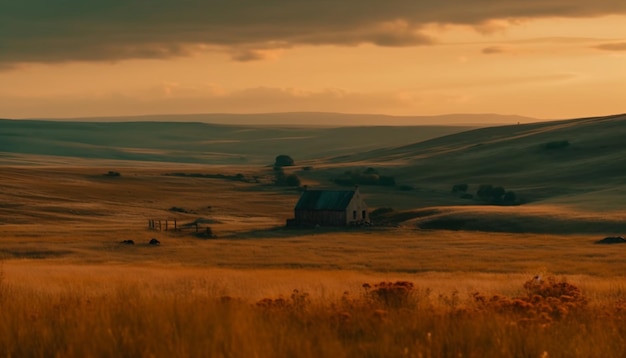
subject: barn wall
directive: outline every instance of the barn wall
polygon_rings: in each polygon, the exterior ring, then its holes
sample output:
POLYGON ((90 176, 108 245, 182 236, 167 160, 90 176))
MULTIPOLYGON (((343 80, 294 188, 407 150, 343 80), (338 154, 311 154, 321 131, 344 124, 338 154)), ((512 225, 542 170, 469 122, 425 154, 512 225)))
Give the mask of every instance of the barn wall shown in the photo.
POLYGON ((295 219, 297 223, 307 225, 334 226, 345 226, 347 221, 346 218, 346 212, 340 211, 307 210, 295 210, 295 219))

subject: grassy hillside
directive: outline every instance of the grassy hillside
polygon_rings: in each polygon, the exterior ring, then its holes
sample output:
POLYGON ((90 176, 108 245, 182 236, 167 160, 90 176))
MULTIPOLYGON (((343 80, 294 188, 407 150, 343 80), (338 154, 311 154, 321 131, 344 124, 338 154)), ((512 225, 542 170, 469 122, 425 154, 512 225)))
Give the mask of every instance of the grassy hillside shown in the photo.
POLYGON ((626 132, 626 114, 606 117, 577 119, 573 120, 482 128, 440 137, 412 144, 336 157, 323 163, 316 163, 316 171, 300 173, 310 185, 333 185, 333 179, 344 177, 346 172, 362 172, 372 167, 379 175, 394 178, 397 185, 391 187, 363 185, 360 190, 368 195, 368 202, 373 208, 390 207, 397 210, 382 220, 395 224, 415 226, 425 229, 475 230, 497 232, 570 233, 590 232, 612 234, 626 233, 626 146, 624 139, 626 132), (501 187, 514 193, 515 201, 507 203, 484 200, 476 196, 481 184, 501 187), (451 190, 455 184, 467 184, 467 191, 453 194, 451 190))
POLYGON ((329 168, 329 176, 336 175, 347 168, 362 167, 366 163, 389 175, 393 175, 397 181, 417 187, 449 191, 455 183, 468 183, 472 192, 481 184, 492 184, 519 191, 525 196, 525 201, 552 199, 566 195, 582 195, 597 190, 611 196, 613 190, 620 190, 626 178, 626 145, 623 138, 626 133, 626 115, 509 126, 482 128, 441 137, 409 145, 334 158, 331 165, 341 169, 329 168))
POLYGON ((314 128, 310 127, 288 128, 264 126, 231 126, 203 123, 145 122, 90 122, 11 120, 0 120, 0 152, 98 159, 214 164, 271 164, 277 154, 289 154, 297 160, 327 157, 416 142, 466 130, 472 127, 435 126, 409 127, 354 127, 314 128))
POLYGON ((0 122, 0 159, 0 302, 4 314, 0 326, 0 349, 8 356, 106 356, 351 357, 358 356, 459 357, 624 357, 624 245, 596 245, 598 238, 626 233, 623 127, 626 116, 472 130, 419 142, 434 133, 411 127, 394 132, 387 128, 291 129, 213 126, 194 123, 98 123, 0 122), (299 164, 284 171, 297 173, 307 185, 332 186, 332 179, 347 170, 369 168, 396 179, 397 186, 362 186, 362 193, 370 207, 395 207, 373 226, 341 228, 286 228, 300 191, 272 184, 273 170, 265 165, 287 144, 299 164), (453 183, 469 183, 469 192, 486 182, 517 191, 526 201, 521 205, 490 205, 449 192, 453 183), (148 229, 149 220, 169 221, 168 231, 148 229), (211 238, 186 223, 199 223, 212 227, 211 238), (262 181, 235 180, 240 175, 262 181), (173 172, 205 174, 172 176, 173 172), (242 165, 232 165, 240 154, 242 165), (180 230, 171 230, 174 219, 180 230), (161 244, 148 244, 153 237, 161 244))
POLYGON ((277 154, 287 154, 295 158, 298 165, 285 171, 299 175, 303 184, 319 187, 339 186, 332 180, 345 175, 346 171, 360 172, 372 167, 381 176, 395 178, 395 186, 361 186, 371 208, 391 207, 402 212, 388 220, 395 224, 403 222, 423 228, 512 232, 563 233, 590 232, 612 234, 626 231, 622 223, 626 217, 626 156, 623 138, 626 133, 626 115, 471 129, 464 127, 382 127, 300 128, 229 126, 200 123, 138 122, 106 123, 27 121, 0 121, 0 152, 4 152, 2 162, 6 164, 26 163, 36 157, 39 163, 49 160, 71 166, 90 161, 104 165, 103 159, 119 160, 111 167, 144 161, 174 172, 261 176, 271 181, 272 172, 267 167, 277 154), (484 184, 499 186, 515 194, 513 205, 496 207, 476 196, 477 189, 484 184), (469 199, 450 192, 453 184, 467 184, 469 199), (205 167, 181 168, 184 163, 228 165, 229 169, 205 167), (65 159, 55 159, 46 155, 65 156, 65 159))

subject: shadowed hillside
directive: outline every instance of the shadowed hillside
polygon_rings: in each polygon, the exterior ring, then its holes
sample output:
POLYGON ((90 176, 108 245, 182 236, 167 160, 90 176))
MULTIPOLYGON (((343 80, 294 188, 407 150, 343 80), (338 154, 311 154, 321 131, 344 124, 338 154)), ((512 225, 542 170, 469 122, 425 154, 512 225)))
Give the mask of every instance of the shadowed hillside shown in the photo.
POLYGON ((454 182, 465 179, 484 180, 496 178, 511 182, 523 182, 527 184, 538 184, 550 181, 563 183, 594 182, 601 179, 603 184, 610 180, 626 176, 625 155, 626 115, 520 125, 482 128, 441 137, 409 145, 388 149, 377 150, 352 156, 335 158, 333 162, 345 162, 365 160, 380 163, 398 163, 397 173, 425 180, 448 180, 454 175, 454 182))
POLYGON ((466 130, 472 127, 435 126, 407 127, 371 127, 313 128, 309 127, 289 128, 262 126, 230 126, 204 123, 140 122, 70 122, 19 120, 0 120, 0 152, 87 158, 211 164, 270 164, 277 154, 288 154, 299 160, 333 156, 416 142, 466 130))
MULTIPOLYGON (((446 229, 515 232, 565 233, 588 232, 623 234, 626 217, 626 147, 623 138, 626 133, 626 115, 473 129, 462 127, 387 127, 293 128, 250 126, 229 126, 198 123, 141 122, 102 123, 0 120, 0 155, 4 163, 27 163, 32 157, 33 163, 47 163, 46 155, 65 156, 64 163, 77 163, 92 159, 143 160, 162 167, 189 163, 237 165, 237 169, 222 168, 217 172, 209 167, 192 169, 201 173, 236 175, 244 165, 251 175, 272 176, 269 166, 277 154, 287 154, 296 159, 297 165, 285 170, 289 174, 297 174, 303 185, 326 187, 360 184, 370 208, 392 207, 397 213, 390 220, 392 224, 416 225, 423 229, 446 229), (478 196, 478 188, 485 184, 515 193, 513 201, 489 200, 478 196), (356 173, 371 181, 360 183, 336 180, 341 177, 352 179, 356 173), (459 184, 466 186, 462 193, 452 193, 452 187, 459 184)), ((254 190, 282 190, 261 185, 254 190)), ((291 188, 290 195, 298 193, 291 188)))
MULTIPOLYGON (((521 203, 546 203, 576 206, 585 210, 605 211, 626 209, 623 198, 626 191, 626 115, 613 116, 475 129, 408 145, 333 158, 326 177, 332 177, 352 168, 361 168, 366 165, 378 168, 380 172, 394 177, 397 183, 412 186, 414 190, 396 193, 390 192, 389 197, 397 198, 400 207, 422 207, 444 205, 483 205, 475 197, 478 186, 482 184, 490 184, 514 191, 521 203), (468 193, 474 195, 474 200, 461 199, 450 193, 452 186, 459 183, 468 184, 468 193)), ((321 179, 318 170, 316 178, 321 179)))

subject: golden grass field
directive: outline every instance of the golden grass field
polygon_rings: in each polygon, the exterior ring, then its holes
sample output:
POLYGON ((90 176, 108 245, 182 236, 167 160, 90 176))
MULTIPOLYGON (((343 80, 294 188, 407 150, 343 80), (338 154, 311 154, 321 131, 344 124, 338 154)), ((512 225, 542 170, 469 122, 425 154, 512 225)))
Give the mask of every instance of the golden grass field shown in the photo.
MULTIPOLYGON (((0 355, 15 357, 516 357, 625 357, 626 297, 624 245, 595 245, 596 239, 623 234, 626 216, 618 185, 506 207, 470 204, 448 196, 450 183, 423 184, 408 193, 377 187, 362 187, 362 193, 373 208, 387 206, 402 209, 407 218, 390 226, 302 229, 284 228, 300 193, 296 190, 271 186, 265 178, 272 173, 269 167, 95 160, 6 153, 1 159, 0 190, 0 355), (148 219, 177 220, 178 226, 200 218, 206 219, 216 237, 198 239, 192 231, 149 231, 148 219), (450 217, 476 220, 487 230, 420 230, 420 222, 450 217), (259 176, 260 183, 164 175, 175 172, 259 176), (523 286, 539 274, 541 287, 523 286), (150 238, 158 238, 160 246, 147 245, 150 238), (119 177, 104 176, 110 170, 121 172, 119 177), (591 197, 587 206, 576 199, 591 197), (119 243, 131 239, 135 246, 119 243), (187 212, 170 211, 174 206, 187 212)), ((338 169, 335 162, 317 160, 311 173, 300 172, 306 185, 324 185, 323 178, 338 169)))

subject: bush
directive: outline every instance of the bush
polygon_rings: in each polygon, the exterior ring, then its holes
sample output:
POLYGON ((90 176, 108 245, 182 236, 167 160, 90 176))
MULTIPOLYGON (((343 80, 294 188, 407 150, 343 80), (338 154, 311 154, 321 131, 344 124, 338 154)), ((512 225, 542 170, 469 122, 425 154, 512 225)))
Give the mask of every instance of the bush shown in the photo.
POLYGON ((570 144, 571 143, 567 140, 562 140, 560 141, 555 141, 549 142, 544 144, 544 149, 551 150, 565 148, 569 146, 570 144))
POLYGON ((459 193, 459 192, 463 193, 467 192, 468 188, 468 184, 462 183, 464 184, 457 184, 453 185, 452 189, 452 193, 459 193))
POLYGON ((514 204, 517 200, 517 195, 512 191, 506 191, 503 187, 499 186, 495 187, 490 184, 484 184, 480 185, 476 193, 476 196, 481 199, 490 203, 499 204, 514 204))
POLYGON ((381 304, 385 307, 392 307, 397 308, 406 306, 409 303, 411 295, 414 290, 414 285, 412 282, 406 281, 386 282, 384 281, 372 286, 367 283, 363 284, 363 288, 365 289, 366 296, 375 302, 381 304))

